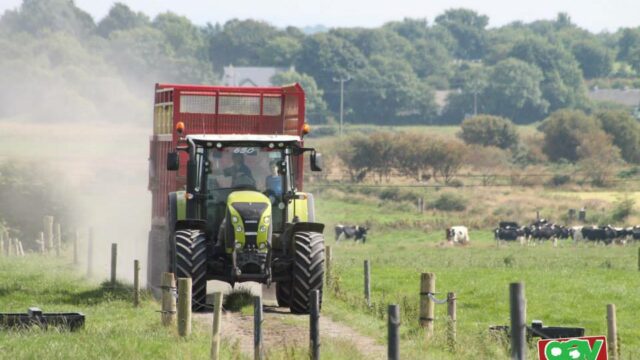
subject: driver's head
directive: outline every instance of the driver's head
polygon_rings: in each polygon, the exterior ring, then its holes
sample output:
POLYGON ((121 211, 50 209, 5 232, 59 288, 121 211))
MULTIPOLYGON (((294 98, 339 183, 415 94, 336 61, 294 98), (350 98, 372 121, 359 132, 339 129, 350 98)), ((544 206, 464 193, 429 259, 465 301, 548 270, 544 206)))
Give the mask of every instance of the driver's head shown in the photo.
POLYGON ((234 165, 240 165, 244 164, 244 155, 240 153, 233 153, 232 158, 234 165))

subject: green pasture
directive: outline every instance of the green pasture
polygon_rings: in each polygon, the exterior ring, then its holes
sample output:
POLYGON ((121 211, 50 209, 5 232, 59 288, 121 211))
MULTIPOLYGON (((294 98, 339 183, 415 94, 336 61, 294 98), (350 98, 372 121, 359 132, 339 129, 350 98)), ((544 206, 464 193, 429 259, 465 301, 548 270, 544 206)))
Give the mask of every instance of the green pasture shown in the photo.
MULTIPOLYGON (((617 306, 618 325, 623 358, 640 358, 640 331, 636 325, 640 308, 640 277, 637 246, 598 246, 590 244, 574 244, 572 240, 560 241, 557 249, 548 243, 525 247, 512 243, 497 247, 490 230, 470 231, 471 245, 467 247, 446 247, 443 229, 423 229, 411 225, 416 211, 405 211, 406 226, 380 226, 384 221, 397 222, 402 213, 397 207, 379 207, 370 201, 358 202, 319 197, 316 201, 319 219, 327 223, 359 223, 377 217, 379 228, 372 228, 366 245, 349 241, 334 242, 332 224, 325 232, 327 243, 333 247, 333 285, 327 294, 332 301, 327 301, 326 312, 334 317, 344 319, 381 342, 385 342, 386 304, 400 303, 402 314, 402 351, 409 359, 456 359, 468 356, 479 359, 508 358, 506 348, 488 334, 489 325, 509 325, 508 289, 511 282, 524 281, 527 301, 527 321, 538 319, 548 326, 585 327, 587 335, 606 335, 606 304, 613 303, 617 306), (436 273, 438 298, 444 298, 449 291, 455 292, 458 299, 458 347, 455 353, 449 353, 445 338, 446 305, 436 306, 436 338, 426 344, 418 324, 420 275, 423 271, 436 273), (371 260, 372 292, 372 308, 364 306, 363 287, 363 263, 365 259, 371 260)), ((465 217, 451 213, 446 221, 465 224, 465 217)), ((532 348, 529 358, 537 358, 532 348)))

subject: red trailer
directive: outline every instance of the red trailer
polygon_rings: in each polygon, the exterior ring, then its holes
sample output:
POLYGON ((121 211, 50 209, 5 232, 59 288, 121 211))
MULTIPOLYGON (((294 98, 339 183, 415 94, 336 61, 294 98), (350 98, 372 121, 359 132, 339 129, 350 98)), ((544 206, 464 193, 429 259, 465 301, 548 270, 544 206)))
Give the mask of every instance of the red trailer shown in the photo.
MULTIPOLYGON (((264 135, 291 135, 298 136, 302 147, 302 138, 308 129, 305 123, 305 98, 303 89, 297 84, 280 87, 236 87, 166 84, 155 84, 153 135, 150 140, 149 177, 148 189, 152 192, 152 225, 149 235, 149 247, 147 281, 152 288, 159 286, 161 271, 165 272, 163 262, 157 259, 169 256, 159 243, 165 243, 170 234, 171 221, 167 218, 170 193, 185 189, 188 153, 179 152, 179 171, 167 171, 167 154, 184 145, 186 139, 185 134, 241 134, 264 135)), ((301 154, 292 159, 292 170, 297 191, 302 191, 303 167, 303 157, 301 154)))

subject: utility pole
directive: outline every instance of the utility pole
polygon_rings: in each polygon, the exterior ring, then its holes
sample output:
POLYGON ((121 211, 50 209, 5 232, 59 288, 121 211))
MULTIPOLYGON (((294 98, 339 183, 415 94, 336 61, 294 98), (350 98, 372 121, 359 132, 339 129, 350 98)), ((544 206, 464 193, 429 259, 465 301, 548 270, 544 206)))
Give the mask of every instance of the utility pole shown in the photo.
POLYGON ((343 133, 343 129, 344 99, 344 83, 352 79, 351 78, 348 74, 346 77, 334 78, 333 79, 334 82, 339 82, 340 84, 340 121, 339 134, 341 137, 343 133))

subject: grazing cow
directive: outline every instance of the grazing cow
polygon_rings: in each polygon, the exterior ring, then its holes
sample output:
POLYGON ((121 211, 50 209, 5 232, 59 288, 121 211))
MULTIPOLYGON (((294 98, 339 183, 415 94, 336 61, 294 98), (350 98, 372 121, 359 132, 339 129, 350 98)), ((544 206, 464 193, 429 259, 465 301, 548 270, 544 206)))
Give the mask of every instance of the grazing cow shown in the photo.
POLYGON ((575 243, 583 240, 582 231, 583 226, 574 226, 570 228, 570 232, 571 236, 575 243))
POLYGON ((597 242, 601 241, 605 243, 605 244, 609 244, 617 237, 617 233, 615 229, 608 225, 606 226, 597 227, 595 226, 586 226, 582 228, 582 235, 585 240, 597 242))
POLYGON ((448 242, 455 244, 465 245, 469 243, 470 239, 469 238, 468 231, 467 227, 463 226, 453 226, 446 229, 446 238, 448 242))
POLYGON ((356 225, 335 225, 335 238, 336 242, 341 240, 344 234, 345 239, 349 239, 353 238, 355 242, 361 239, 364 244, 366 241, 366 239, 368 228, 362 226, 356 225))
POLYGON ((632 228, 630 230, 631 235, 629 236, 634 240, 640 240, 640 224, 639 226, 635 226, 632 228))
POLYGON ((523 237, 525 234, 524 230, 520 228, 518 224, 514 222, 508 222, 504 221, 499 223, 499 227, 494 230, 494 235, 496 240, 515 241, 523 237))

